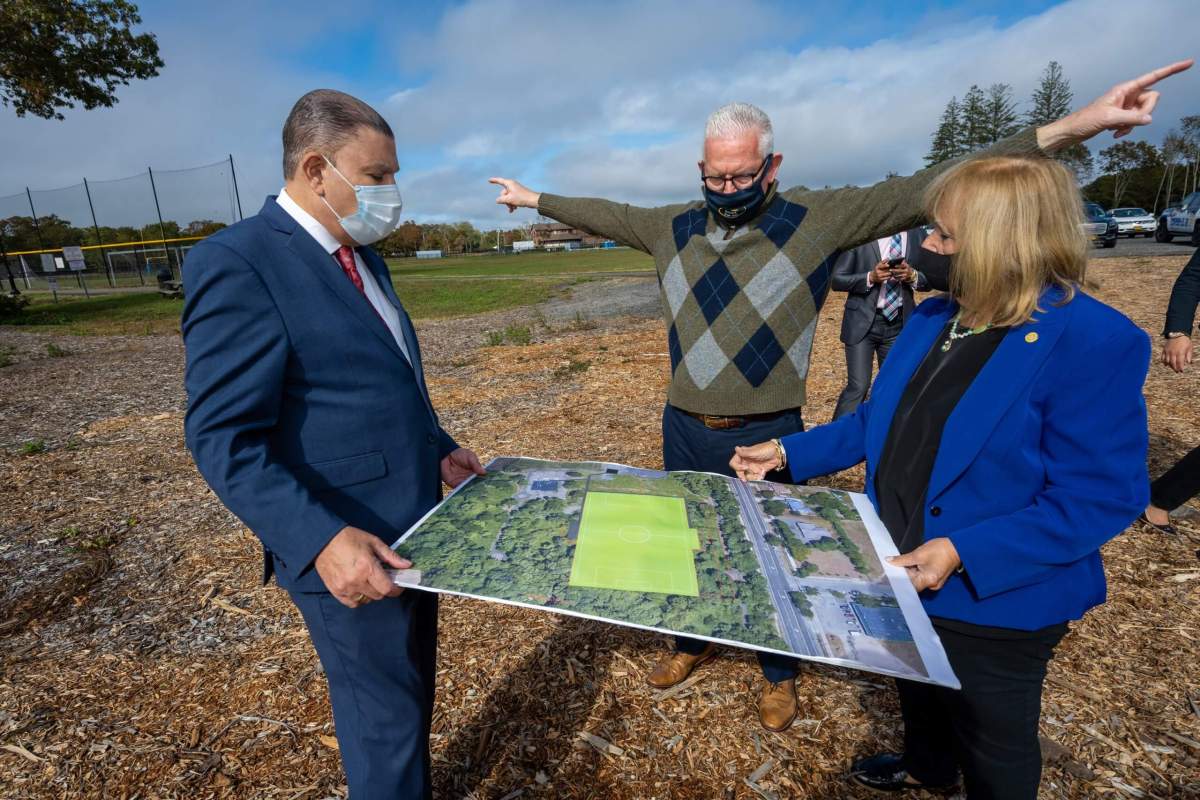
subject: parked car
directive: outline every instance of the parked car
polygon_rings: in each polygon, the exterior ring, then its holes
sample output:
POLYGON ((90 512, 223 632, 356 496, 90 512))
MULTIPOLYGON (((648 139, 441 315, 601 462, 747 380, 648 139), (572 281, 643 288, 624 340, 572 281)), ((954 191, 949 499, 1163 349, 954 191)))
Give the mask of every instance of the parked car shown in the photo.
POLYGON ((1091 202, 1085 202, 1084 206, 1085 214, 1085 220, 1082 224, 1082 229, 1095 244, 1099 244, 1106 248, 1115 247, 1119 230, 1117 221, 1111 216, 1098 204, 1091 202))
POLYGON ((1179 205, 1164 210, 1158 220, 1155 237, 1157 242, 1170 242, 1177 235, 1190 235, 1191 243, 1195 246, 1200 247, 1200 192, 1194 192, 1184 198, 1179 205))
POLYGON ((1133 238, 1137 236, 1151 237, 1155 234, 1156 226, 1156 221, 1154 216, 1141 208, 1133 207, 1113 208, 1109 213, 1117 222, 1119 235, 1133 238))

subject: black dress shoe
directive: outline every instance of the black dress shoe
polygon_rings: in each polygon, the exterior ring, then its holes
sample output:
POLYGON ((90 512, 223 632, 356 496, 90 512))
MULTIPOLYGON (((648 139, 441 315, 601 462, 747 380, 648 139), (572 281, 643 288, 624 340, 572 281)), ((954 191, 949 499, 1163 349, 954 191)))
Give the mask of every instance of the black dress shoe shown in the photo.
POLYGON ((857 761, 851 766, 850 777, 856 782, 870 789, 881 792, 896 792, 921 789, 933 792, 943 792, 953 790, 958 786, 954 783, 934 786, 915 782, 903 766, 903 758, 901 754, 893 753, 880 753, 857 761))
POLYGON ((1140 522, 1162 533, 1170 535, 1177 535, 1178 533, 1176 528, 1168 522, 1167 524, 1161 526, 1150 521, 1144 513, 1139 516, 1139 522, 1140 522))

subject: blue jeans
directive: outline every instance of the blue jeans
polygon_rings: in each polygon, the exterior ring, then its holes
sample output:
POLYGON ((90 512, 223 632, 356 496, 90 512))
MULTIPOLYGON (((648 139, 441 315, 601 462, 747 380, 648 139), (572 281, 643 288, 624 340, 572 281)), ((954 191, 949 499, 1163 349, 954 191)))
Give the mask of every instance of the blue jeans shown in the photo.
MULTIPOLYGON (((802 431, 803 423, 799 409, 769 420, 748 422, 741 428, 725 430, 712 430, 698 420, 668 404, 664 408, 662 425, 664 466, 669 471, 686 470, 708 472, 734 476, 728 464, 733 455, 735 446, 754 444, 802 431)), ((768 681, 776 683, 795 678, 799 670, 799 661, 791 657, 757 651, 758 660, 764 676, 768 681)), ((676 636, 676 651, 694 655, 699 654, 708 645, 706 641, 676 636)), ((791 482, 790 476, 778 472, 767 475, 767 479, 779 482, 791 482)))

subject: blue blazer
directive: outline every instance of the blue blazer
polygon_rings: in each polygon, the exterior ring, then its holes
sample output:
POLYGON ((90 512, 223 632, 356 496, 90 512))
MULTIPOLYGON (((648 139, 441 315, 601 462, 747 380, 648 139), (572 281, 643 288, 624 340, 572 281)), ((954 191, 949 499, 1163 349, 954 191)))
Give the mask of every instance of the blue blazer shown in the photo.
POLYGON ((313 561, 334 535, 349 524, 392 542, 441 499, 440 460, 458 446, 440 425, 427 393, 415 331, 394 290, 384 261, 368 247, 357 251, 399 314, 411 365, 378 315, 329 254, 270 197, 257 215, 208 237, 191 249, 183 268, 186 301, 181 322, 186 353, 185 382, 189 401, 185 421, 186 442, 201 473, 223 503, 259 537, 264 547, 264 583, 274 571, 281 586, 295 591, 325 591, 313 561))
MULTIPOLYGON (((1063 305, 1061 289, 1044 292, 1034 320, 1010 330, 947 420, 929 483, 924 514, 926 539, 949 537, 961 557, 965 572, 951 576, 941 590, 921 593, 929 615, 1010 629, 1033 630, 1079 617, 1105 599, 1105 580, 1098 547, 1125 529, 1150 502, 1146 461, 1148 433, 1142 386, 1149 367, 1150 345, 1147 335, 1117 311, 1080 292, 1063 305)), ((877 509, 875 474, 894 413, 908 382, 958 306, 944 296, 922 302, 895 343, 876 380, 869 399, 852 416, 782 439, 792 476, 798 480, 841 470, 866 460, 866 492, 877 509)))

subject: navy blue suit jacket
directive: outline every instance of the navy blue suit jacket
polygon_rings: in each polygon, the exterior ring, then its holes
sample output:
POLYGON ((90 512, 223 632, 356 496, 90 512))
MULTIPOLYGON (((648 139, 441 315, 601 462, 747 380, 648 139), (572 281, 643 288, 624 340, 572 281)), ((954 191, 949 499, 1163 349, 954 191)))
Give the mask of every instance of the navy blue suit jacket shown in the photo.
MULTIPOLYGON (((928 614, 983 625, 1030 630, 1076 618, 1105 599, 1105 580, 1098 547, 1128 527, 1149 502, 1146 460, 1148 433, 1142 386, 1149 367, 1150 345, 1147 335, 1117 311, 1082 293, 1060 306, 1061 290, 1047 290, 1033 321, 1011 329, 960 401, 946 423, 929 484, 924 511, 925 539, 949 537, 960 555, 966 572, 951 576, 941 590, 921 594, 928 614)), ((869 399, 852 415, 782 440, 793 476, 797 480, 840 470, 866 460, 866 491, 876 508, 875 473, 896 408, 910 379, 958 306, 947 297, 923 301, 899 336, 878 375, 869 399)))
POLYGON ((394 290, 384 261, 368 247, 357 251, 399 313, 411 365, 365 296, 355 288, 332 257, 270 197, 258 214, 208 237, 191 249, 183 269, 186 301, 182 321, 186 358, 185 381, 189 400, 185 423, 186 442, 202 475, 222 501, 260 538, 264 547, 264 582, 273 571, 282 587, 297 591, 326 590, 312 563, 338 530, 351 524, 392 542, 440 500, 439 461, 458 446, 439 424, 425 385, 415 331, 394 290))

